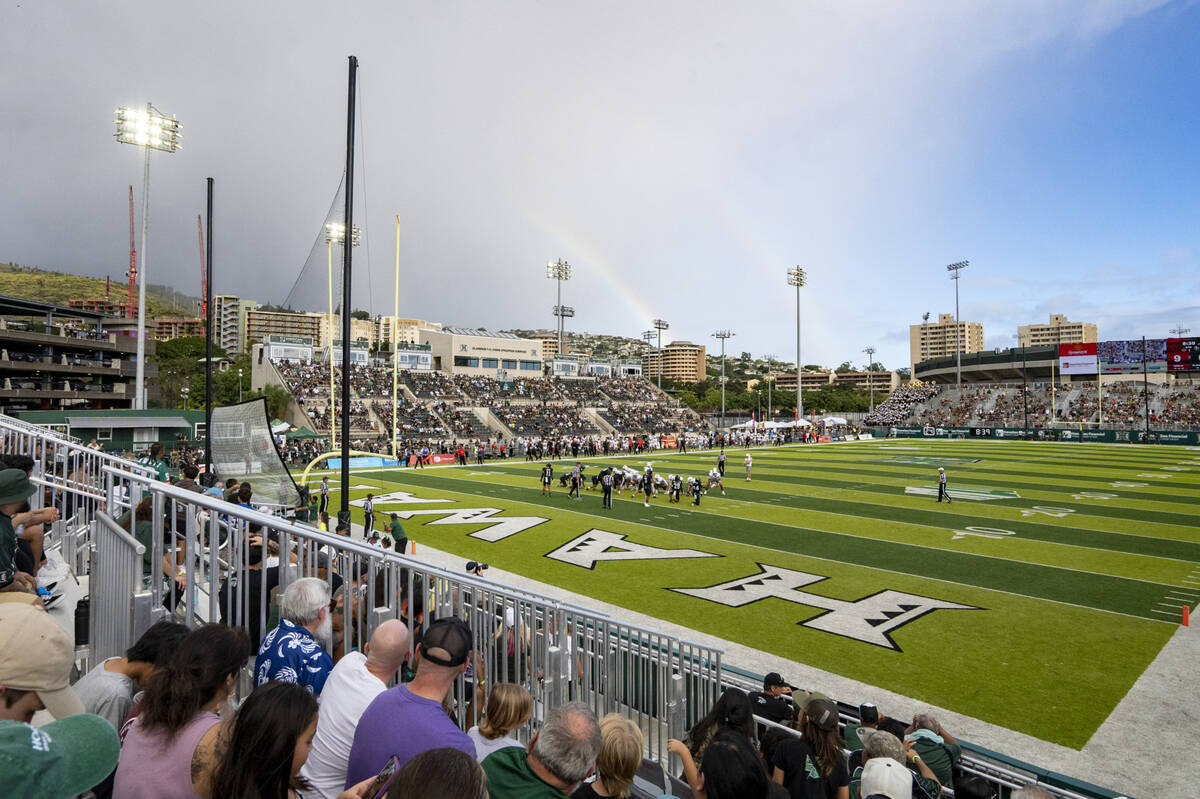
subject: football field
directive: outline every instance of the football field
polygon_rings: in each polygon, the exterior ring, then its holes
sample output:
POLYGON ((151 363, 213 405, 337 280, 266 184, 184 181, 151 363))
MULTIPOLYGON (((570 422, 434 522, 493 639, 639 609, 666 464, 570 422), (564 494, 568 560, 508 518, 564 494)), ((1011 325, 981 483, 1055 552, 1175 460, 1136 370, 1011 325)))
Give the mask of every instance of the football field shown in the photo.
MULTIPOLYGON (((540 496, 539 464, 511 460, 464 467, 355 471, 353 478, 355 505, 371 490, 376 494, 377 529, 384 529, 389 511, 400 513, 411 540, 588 596, 1068 746, 1081 748, 1177 630, 1183 606, 1195 607, 1200 597, 1200 448, 1062 443, 897 439, 830 445, 753 449, 752 482, 745 481, 744 450, 730 449, 723 497, 715 488, 694 507, 686 495, 675 505, 662 493, 644 508, 641 495, 617 495, 612 510, 603 509, 599 492, 585 490, 581 500, 569 499, 556 480, 574 461, 556 461, 553 497, 540 496), (937 466, 946 467, 952 504, 936 502, 937 466)), ((716 462, 715 451, 583 459, 589 477, 605 464, 653 465, 656 473, 703 477, 716 462)))

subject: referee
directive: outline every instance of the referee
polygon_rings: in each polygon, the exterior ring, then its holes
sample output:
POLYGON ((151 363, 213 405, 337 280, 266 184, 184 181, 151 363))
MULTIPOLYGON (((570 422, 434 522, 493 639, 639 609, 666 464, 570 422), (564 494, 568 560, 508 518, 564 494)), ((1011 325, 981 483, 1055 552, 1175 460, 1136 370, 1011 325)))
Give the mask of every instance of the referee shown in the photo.
POLYGON ((603 494, 603 508, 608 509, 612 509, 612 496, 614 477, 612 468, 608 467, 600 473, 600 478, 603 494))
POLYGON ((944 497, 947 503, 950 504, 952 500, 947 490, 945 469, 942 467, 938 467, 938 502, 940 503, 944 497))

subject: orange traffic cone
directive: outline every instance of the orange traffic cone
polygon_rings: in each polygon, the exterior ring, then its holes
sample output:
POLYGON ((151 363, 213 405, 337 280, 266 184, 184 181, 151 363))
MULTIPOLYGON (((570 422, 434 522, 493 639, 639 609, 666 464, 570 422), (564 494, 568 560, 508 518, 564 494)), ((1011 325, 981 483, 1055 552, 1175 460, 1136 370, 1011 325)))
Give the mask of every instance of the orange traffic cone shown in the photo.
POLYGON ((1189 604, 1182 606, 1182 626, 1189 627, 1190 608, 1189 604))

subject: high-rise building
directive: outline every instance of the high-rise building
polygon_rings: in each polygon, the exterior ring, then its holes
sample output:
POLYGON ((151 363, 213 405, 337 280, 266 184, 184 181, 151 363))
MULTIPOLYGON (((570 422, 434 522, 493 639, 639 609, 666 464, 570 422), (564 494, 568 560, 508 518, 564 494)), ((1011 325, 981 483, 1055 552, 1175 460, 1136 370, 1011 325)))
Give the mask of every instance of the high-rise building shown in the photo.
POLYGON ((658 378, 661 361, 662 376, 667 379, 685 382, 699 382, 704 380, 706 376, 705 346, 685 341, 674 341, 663 347, 661 353, 655 348, 649 347, 642 353, 642 364, 643 376, 652 380, 658 378))
POLYGON ((215 342, 229 355, 233 356, 244 351, 246 344, 247 313, 258 307, 258 303, 252 300, 243 299, 233 295, 215 295, 214 300, 214 324, 216 336, 215 342))
POLYGON ((1031 347, 1075 343, 1093 343, 1098 341, 1098 333, 1096 323, 1069 322, 1064 314, 1050 314, 1049 324, 1035 324, 1018 326, 1018 346, 1023 347, 1031 347))
POLYGON ((390 343, 392 339, 392 327, 396 327, 396 341, 414 344, 419 343, 419 331, 423 329, 436 330, 442 330, 442 324, 420 319, 389 316, 381 316, 377 318, 378 326, 377 341, 390 343))
POLYGON ((266 343, 267 335, 312 338, 315 346, 321 346, 321 323, 322 315, 311 313, 299 313, 279 311, 269 311, 257 308, 247 312, 245 327, 245 345, 256 343, 266 343))
POLYGON ((953 355, 958 351, 967 354, 984 350, 984 328, 982 323, 963 321, 958 322, 956 329, 955 314, 945 313, 940 315, 937 323, 926 323, 910 326, 910 368, 925 360, 953 355))

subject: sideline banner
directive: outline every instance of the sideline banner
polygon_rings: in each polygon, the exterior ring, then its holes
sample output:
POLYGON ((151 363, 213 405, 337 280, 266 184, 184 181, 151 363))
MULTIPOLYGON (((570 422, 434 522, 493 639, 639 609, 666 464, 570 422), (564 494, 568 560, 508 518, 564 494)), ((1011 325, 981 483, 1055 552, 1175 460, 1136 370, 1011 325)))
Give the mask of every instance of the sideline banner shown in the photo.
POLYGON ((1067 428, 1059 429, 1031 428, 1027 431, 1017 428, 978 428, 897 426, 889 428, 876 428, 874 432, 877 438, 891 437, 898 438, 940 438, 963 437, 967 434, 975 438, 1020 439, 1025 433, 1030 440, 1045 440, 1123 443, 1149 443, 1200 446, 1200 431, 1159 431, 1151 430, 1148 437, 1144 430, 1114 429, 1089 429, 1067 428))

